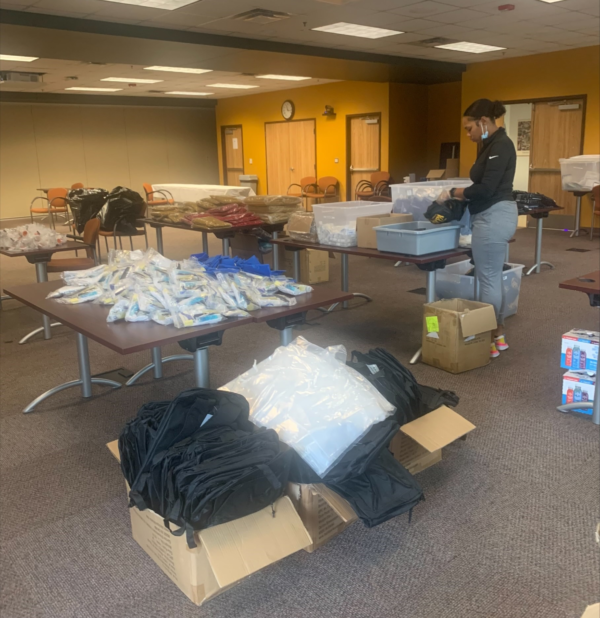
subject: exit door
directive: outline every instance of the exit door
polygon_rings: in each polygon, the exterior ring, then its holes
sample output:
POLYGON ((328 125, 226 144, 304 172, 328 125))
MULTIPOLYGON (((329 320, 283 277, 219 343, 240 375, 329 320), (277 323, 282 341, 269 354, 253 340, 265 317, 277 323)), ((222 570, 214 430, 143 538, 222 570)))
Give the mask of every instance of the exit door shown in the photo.
POLYGON ((371 174, 380 170, 381 116, 380 112, 371 114, 347 116, 347 148, 349 156, 347 156, 348 165, 347 176, 347 200, 354 200, 356 187, 361 180, 370 180, 371 174))
POLYGON ((223 180, 225 185, 235 186, 239 186, 239 178, 244 172, 243 142, 242 127, 240 124, 235 126, 222 126, 222 133, 223 165, 223 180))

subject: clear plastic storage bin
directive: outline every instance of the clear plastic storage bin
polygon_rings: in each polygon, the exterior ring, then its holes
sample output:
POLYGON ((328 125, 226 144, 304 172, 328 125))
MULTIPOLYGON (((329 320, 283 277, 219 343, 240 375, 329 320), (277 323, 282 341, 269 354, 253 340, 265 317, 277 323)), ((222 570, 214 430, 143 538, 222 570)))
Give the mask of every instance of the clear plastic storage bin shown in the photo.
POLYGON ((409 222, 379 226, 375 228, 377 240, 377 248, 381 251, 417 256, 455 249, 458 245, 460 230, 460 224, 452 223, 438 225, 425 221, 413 221, 409 222))
POLYGON ((436 200, 443 189, 449 189, 453 187, 462 188, 466 188, 472 184, 471 179, 451 179, 444 180, 399 184, 391 185, 391 189, 393 208, 392 212, 397 213, 401 213, 412 214, 415 221, 420 221, 425 220, 425 212, 432 202, 436 200))
POLYGON ((561 167, 562 185, 563 190, 568 191, 591 191, 595 185, 600 184, 600 155, 582 155, 564 159, 559 159, 561 167))
POLYGON ((353 201, 349 202, 320 204, 313 205, 313 209, 318 237, 321 244, 343 247, 350 247, 357 246, 356 221, 358 217, 383 215, 391 213, 393 203, 382 202, 353 201))
MULTIPOLYGON (((436 270, 436 294, 439 299, 447 299, 458 298, 468 300, 474 300, 474 277, 466 274, 474 268, 469 259, 446 266, 444 269, 436 270)), ((522 272, 525 266, 520 264, 507 263, 511 268, 503 272, 504 303, 504 316, 508 317, 517 313, 522 276, 522 272)))

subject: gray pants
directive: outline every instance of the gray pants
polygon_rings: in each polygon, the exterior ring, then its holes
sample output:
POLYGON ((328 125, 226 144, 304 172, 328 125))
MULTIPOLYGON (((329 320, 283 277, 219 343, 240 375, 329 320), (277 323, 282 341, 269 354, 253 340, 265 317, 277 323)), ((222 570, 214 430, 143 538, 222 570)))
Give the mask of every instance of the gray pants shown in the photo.
POLYGON ((472 234, 472 250, 476 273, 480 287, 480 301, 493 305, 499 326, 504 323, 504 298, 502 274, 507 251, 507 244, 516 231, 518 216, 516 203, 512 201, 501 201, 482 212, 471 217, 472 234))

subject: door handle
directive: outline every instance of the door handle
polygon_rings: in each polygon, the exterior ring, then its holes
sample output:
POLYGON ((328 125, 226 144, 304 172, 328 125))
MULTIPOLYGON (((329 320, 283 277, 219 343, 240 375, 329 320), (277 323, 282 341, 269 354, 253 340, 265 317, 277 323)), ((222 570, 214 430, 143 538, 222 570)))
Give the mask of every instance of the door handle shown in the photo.
POLYGON ((290 171, 294 171, 294 168, 292 167, 291 166, 290 171))

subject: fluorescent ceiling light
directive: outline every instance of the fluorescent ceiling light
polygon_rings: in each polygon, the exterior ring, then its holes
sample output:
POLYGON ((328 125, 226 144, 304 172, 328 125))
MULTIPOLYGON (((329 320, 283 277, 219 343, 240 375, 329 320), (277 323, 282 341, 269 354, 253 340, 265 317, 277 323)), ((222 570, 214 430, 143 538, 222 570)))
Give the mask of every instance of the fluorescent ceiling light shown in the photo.
POLYGON ((116 82, 131 83, 150 84, 159 83, 165 80, 142 79, 136 78, 132 79, 124 77, 110 77, 108 78, 104 78, 99 81, 106 82, 116 82))
POLYGON ((435 46, 436 48, 477 54, 495 51, 503 50, 507 48, 482 44, 467 42, 458 42, 444 45, 435 46))
POLYGON ((315 28, 311 30, 357 37, 372 39, 377 39, 400 34, 404 32, 392 30, 341 22, 329 25, 315 28))
POLYGON ((542 2, 549 3, 553 3, 562 1, 564 0, 541 0, 542 2))
POLYGON ((262 79, 282 80, 295 81, 300 81, 312 79, 310 77, 296 76, 284 75, 268 74, 266 75, 258 75, 255 77, 262 79))
POLYGON ((24 56, 16 55, 0 54, 0 61, 5 61, 26 62, 30 62, 40 59, 37 57, 24 56))
POLYGON ((169 10, 174 10, 193 3, 198 0, 104 0, 106 1, 115 3, 119 3, 144 7, 148 7, 169 10))
POLYGON ((198 96, 206 96, 214 94, 215 93, 205 92, 181 91, 169 91, 164 94, 173 95, 177 95, 198 96))
POLYGON ((149 67, 145 67, 145 70, 163 71, 170 72, 188 73, 199 74, 210 72, 213 70, 200 69, 194 68, 173 67, 161 66, 151 66, 149 67))
POLYGON ((76 91, 80 91, 101 92, 114 92, 121 91, 121 88, 107 88, 87 87, 69 87, 64 90, 76 91))
POLYGON ((258 86, 254 85, 231 84, 221 83, 218 83, 214 84, 207 84, 207 86, 214 88, 220 88, 241 89, 249 89, 258 88, 258 86))

